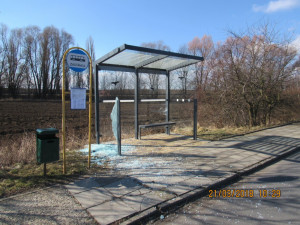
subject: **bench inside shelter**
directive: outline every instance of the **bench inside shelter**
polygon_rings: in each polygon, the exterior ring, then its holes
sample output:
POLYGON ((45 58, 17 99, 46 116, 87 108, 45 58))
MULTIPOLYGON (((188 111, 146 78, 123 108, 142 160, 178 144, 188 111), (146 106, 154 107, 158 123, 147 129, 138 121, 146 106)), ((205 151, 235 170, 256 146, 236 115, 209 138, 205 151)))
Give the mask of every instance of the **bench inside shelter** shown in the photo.
POLYGON ((165 122, 163 123, 159 123, 149 124, 143 125, 139 125, 139 139, 141 139, 141 129, 144 128, 148 128, 155 127, 164 126, 168 128, 170 128, 168 127, 177 124, 174 122, 165 122))

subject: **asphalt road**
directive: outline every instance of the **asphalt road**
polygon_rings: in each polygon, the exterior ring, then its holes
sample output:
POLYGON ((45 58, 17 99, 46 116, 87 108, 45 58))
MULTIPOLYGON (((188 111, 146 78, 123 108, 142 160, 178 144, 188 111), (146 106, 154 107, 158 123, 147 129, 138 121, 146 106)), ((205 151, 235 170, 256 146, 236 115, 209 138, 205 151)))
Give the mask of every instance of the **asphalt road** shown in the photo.
POLYGON ((205 197, 187 205, 172 214, 165 217, 161 215, 161 220, 154 223, 158 224, 246 224, 300 224, 300 162, 300 152, 299 152, 256 173, 246 177, 239 182, 227 187, 222 190, 212 190, 209 197, 205 197))

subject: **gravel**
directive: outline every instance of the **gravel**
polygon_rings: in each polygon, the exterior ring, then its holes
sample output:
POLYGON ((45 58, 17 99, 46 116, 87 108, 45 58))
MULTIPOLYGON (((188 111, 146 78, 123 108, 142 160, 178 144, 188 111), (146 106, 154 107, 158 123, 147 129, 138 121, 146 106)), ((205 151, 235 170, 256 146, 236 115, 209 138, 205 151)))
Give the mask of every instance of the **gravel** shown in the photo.
POLYGON ((43 189, 39 189, 35 191, 17 195, 8 198, 0 199, 0 224, 41 224, 45 225, 52 224, 98 224, 87 212, 68 192, 61 184, 43 189))

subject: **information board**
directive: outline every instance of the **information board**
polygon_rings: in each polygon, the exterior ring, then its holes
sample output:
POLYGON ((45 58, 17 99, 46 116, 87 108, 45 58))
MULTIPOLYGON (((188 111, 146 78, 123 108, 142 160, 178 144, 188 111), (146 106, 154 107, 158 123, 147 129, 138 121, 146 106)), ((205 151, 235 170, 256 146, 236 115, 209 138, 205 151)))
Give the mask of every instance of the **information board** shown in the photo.
POLYGON ((71 109, 86 109, 86 88, 71 88, 71 109))

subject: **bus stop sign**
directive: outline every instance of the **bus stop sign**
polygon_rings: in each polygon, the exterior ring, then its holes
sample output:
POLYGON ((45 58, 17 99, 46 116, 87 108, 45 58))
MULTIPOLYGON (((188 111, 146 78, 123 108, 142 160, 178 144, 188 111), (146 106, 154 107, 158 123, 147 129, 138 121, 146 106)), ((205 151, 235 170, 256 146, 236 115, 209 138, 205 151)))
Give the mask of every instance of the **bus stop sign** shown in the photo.
POLYGON ((76 72, 83 72, 88 67, 89 63, 89 59, 86 53, 83 51, 79 49, 73 49, 68 53, 67 58, 66 60, 68 65, 70 69, 76 72))

